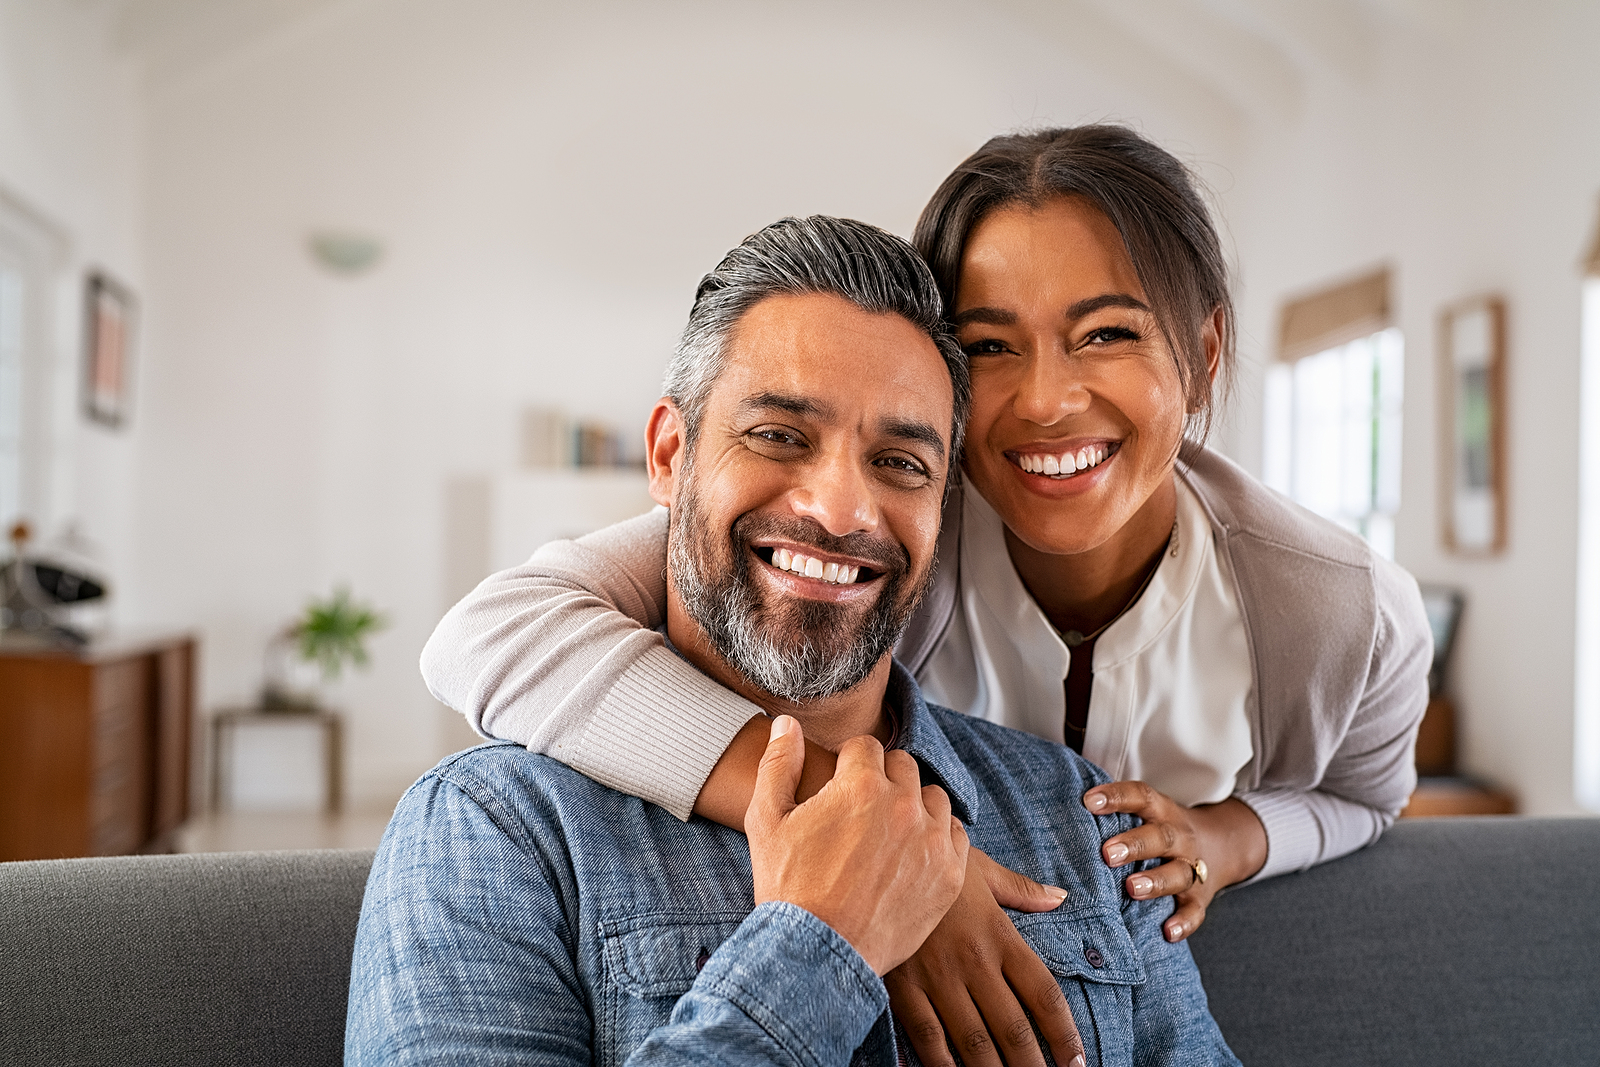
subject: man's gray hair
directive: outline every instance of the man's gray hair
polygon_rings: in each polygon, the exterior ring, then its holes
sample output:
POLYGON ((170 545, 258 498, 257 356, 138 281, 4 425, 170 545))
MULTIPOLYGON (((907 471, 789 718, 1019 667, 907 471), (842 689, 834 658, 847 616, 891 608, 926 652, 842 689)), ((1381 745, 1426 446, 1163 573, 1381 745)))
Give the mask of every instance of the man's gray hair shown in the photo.
POLYGON ((907 242, 877 227, 859 221, 825 216, 803 218, 785 218, 748 237, 701 280, 687 324, 665 376, 663 392, 677 404, 685 421, 685 442, 691 449, 697 437, 706 401, 724 366, 727 343, 741 317, 764 298, 781 295, 828 294, 839 296, 868 313, 901 315, 934 341, 948 368, 953 386, 954 406, 950 454, 952 463, 958 458, 971 396, 968 362, 943 316, 942 299, 929 268, 907 242))

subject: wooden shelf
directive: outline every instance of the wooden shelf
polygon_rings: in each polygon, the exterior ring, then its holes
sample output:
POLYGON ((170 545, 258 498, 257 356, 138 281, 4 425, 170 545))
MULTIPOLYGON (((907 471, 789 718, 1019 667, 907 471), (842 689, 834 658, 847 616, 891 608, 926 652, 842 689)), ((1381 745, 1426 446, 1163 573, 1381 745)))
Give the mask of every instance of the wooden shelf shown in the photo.
POLYGON ((1422 778, 1400 817, 1409 818, 1450 816, 1515 814, 1517 808, 1515 798, 1509 794, 1470 779, 1457 777, 1422 778))
POLYGON ((186 635, 147 635, 97 641, 80 650, 46 648, 13 639, 0 643, 0 861, 170 851, 175 830, 188 815, 190 736, 194 689, 195 642, 186 635))

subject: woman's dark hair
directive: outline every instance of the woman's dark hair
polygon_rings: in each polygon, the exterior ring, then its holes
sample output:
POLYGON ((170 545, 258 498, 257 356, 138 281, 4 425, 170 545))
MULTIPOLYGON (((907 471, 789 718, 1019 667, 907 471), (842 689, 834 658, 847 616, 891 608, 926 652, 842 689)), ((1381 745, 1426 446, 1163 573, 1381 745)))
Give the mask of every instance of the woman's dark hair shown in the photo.
POLYGON ((1191 434, 1202 441, 1210 427, 1214 398, 1201 331, 1214 310, 1221 307, 1224 319, 1219 376, 1224 393, 1232 377, 1234 358, 1234 311, 1228 287, 1227 269, 1215 228, 1188 169, 1172 155, 1125 126, 1097 124, 994 137, 963 162, 939 187, 918 220, 912 243, 932 268, 948 313, 953 313, 964 248, 974 228, 993 211, 1014 204, 1036 208, 1057 197, 1082 197, 1106 215, 1120 233, 1133 266, 1173 354, 1189 409, 1197 414, 1190 421, 1191 434))

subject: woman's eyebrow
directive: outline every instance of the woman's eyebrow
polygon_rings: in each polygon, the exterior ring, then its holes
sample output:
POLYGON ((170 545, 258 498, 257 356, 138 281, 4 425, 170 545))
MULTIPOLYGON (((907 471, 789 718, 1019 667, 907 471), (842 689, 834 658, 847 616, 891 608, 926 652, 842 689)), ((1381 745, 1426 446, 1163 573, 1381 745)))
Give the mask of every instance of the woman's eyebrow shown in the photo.
POLYGON ((1066 309, 1065 317, 1070 320, 1079 319, 1104 308, 1113 307, 1150 312, 1150 308, 1146 303, 1131 295, 1123 293, 1108 293, 1078 301, 1066 309))
POLYGON ((1010 326, 1016 323, 1017 317, 1014 312, 992 307, 978 307, 965 310, 954 315, 950 320, 952 326, 958 328, 973 323, 995 326, 1010 326))

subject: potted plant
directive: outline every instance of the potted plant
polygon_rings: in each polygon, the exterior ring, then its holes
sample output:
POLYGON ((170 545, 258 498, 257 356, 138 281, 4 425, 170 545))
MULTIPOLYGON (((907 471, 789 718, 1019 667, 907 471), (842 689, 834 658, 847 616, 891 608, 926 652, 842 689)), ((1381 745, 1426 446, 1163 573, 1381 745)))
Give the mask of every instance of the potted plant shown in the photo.
POLYGON ((262 710, 284 712, 308 712, 320 709, 316 687, 318 674, 322 682, 337 681, 347 666, 364 667, 369 661, 365 641, 387 624, 383 616, 368 605, 353 601, 348 588, 338 587, 328 598, 310 600, 301 615, 268 643, 266 677, 261 700, 262 710))

